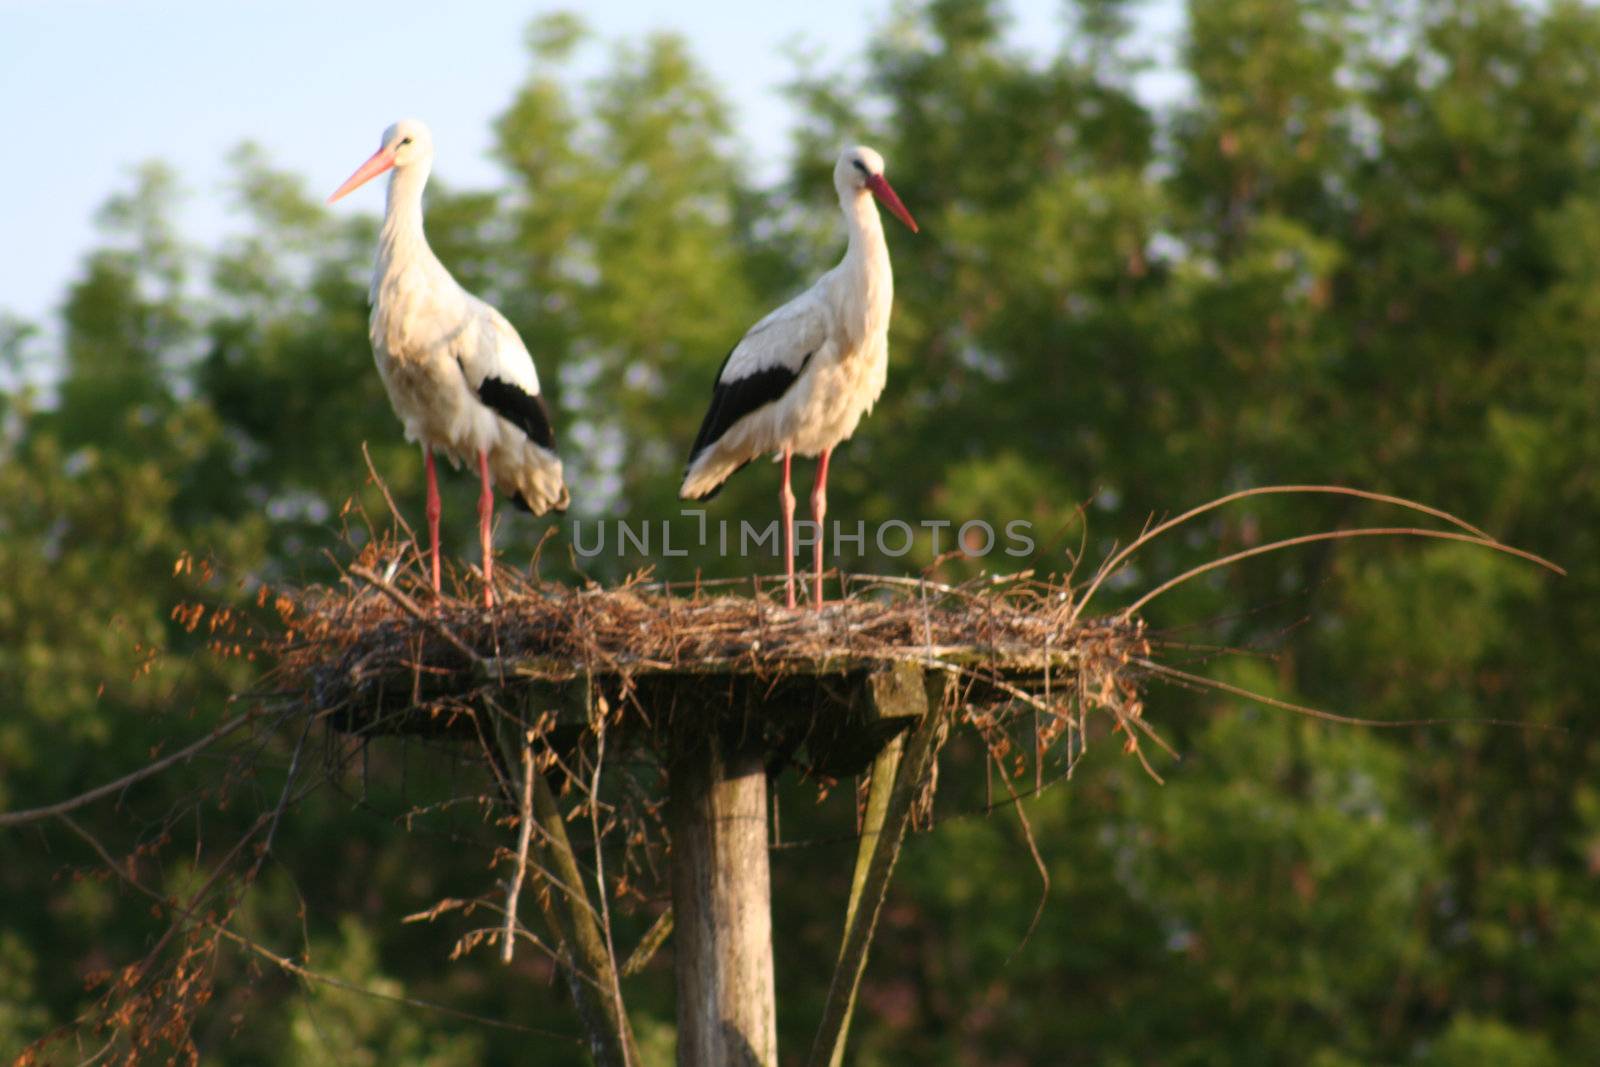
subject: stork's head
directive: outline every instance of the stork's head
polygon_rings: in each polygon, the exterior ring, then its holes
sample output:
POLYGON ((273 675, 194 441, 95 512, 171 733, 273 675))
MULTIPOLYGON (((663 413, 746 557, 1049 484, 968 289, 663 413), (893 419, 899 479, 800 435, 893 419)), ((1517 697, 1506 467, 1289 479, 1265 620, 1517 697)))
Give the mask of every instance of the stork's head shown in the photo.
POLYGON ((885 178, 883 157, 870 147, 857 145, 845 148, 841 153, 835 168, 834 181, 842 199, 847 201, 871 193, 915 233, 920 228, 885 178))
POLYGON ((415 119, 402 119, 385 130, 378 150, 349 177, 327 200, 332 203, 377 176, 391 169, 401 171, 415 167, 425 169, 432 161, 434 150, 430 131, 424 123, 415 119))

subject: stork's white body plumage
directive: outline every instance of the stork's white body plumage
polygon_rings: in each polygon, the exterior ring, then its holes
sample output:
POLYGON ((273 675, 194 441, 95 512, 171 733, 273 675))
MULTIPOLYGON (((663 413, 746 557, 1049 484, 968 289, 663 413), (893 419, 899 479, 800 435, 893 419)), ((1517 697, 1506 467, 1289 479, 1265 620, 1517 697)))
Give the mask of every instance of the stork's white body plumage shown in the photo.
MULTIPOLYGON (((486 453, 494 485, 536 514, 565 509, 569 502, 561 461, 552 449, 534 438, 540 428, 520 425, 511 414, 487 404, 482 395, 485 383, 500 382, 538 404, 542 393, 535 365, 516 331, 498 310, 463 289, 436 258, 423 237, 419 203, 416 212, 389 210, 381 233, 377 266, 371 290, 370 337, 378 370, 408 440, 444 453, 456 465, 473 463, 479 452, 486 453)), ((401 182, 398 175, 391 185, 391 200, 401 182)))
POLYGON ((733 472, 756 457, 790 449, 795 455, 816 456, 849 438, 881 394, 887 381, 888 325, 893 296, 892 272, 882 227, 875 205, 865 198, 848 206, 850 243, 843 261, 820 277, 810 289, 758 321, 731 352, 718 375, 718 386, 728 387, 775 370, 793 377, 779 396, 743 414, 718 437, 697 451, 681 487, 681 496, 699 500, 716 491, 733 472))
MULTIPOLYGON (((717 377, 711 403, 690 456, 680 496, 707 500, 738 468, 766 453, 784 460, 782 502, 790 602, 793 607, 791 531, 793 499, 789 486, 789 464, 794 454, 821 457, 812 498, 813 515, 820 527, 824 511, 827 464, 833 448, 850 437, 881 395, 887 381, 888 327, 893 298, 892 269, 874 194, 915 232, 916 225, 883 176, 883 159, 873 150, 859 146, 845 149, 835 167, 834 182, 849 231, 845 258, 802 294, 760 320, 731 351, 717 377)), ((815 602, 821 604, 821 536, 817 541, 815 602)))
POLYGON ((423 228, 422 195, 434 158, 431 136, 423 123, 406 119, 386 129, 380 149, 329 200, 334 200, 386 170, 391 171, 372 287, 369 333, 378 370, 407 439, 422 445, 427 458, 429 524, 432 541, 434 587, 439 588, 438 507, 433 452, 442 452, 456 465, 476 462, 482 484, 479 509, 486 577, 493 575, 490 536, 494 485, 535 515, 567 508, 569 497, 533 360, 516 331, 499 311, 462 288, 429 247, 423 228))

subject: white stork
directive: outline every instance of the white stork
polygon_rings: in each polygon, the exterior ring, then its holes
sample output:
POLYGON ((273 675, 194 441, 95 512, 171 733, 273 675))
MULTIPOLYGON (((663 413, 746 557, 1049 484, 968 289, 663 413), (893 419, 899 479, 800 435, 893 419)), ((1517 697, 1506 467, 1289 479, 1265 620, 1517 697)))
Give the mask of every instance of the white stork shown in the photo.
POLYGON ((534 514, 566 510, 569 498, 551 424, 532 359, 515 329, 498 310, 464 290, 431 251, 423 230, 422 195, 435 156, 430 131, 421 121, 405 119, 387 128, 378 150, 327 199, 330 204, 378 175, 391 171, 372 287, 369 333, 379 373, 408 440, 421 444, 425 457, 432 585, 440 590, 439 524, 440 508, 433 452, 441 451, 455 464, 476 462, 482 486, 478 507, 486 605, 492 604, 493 563, 491 525, 494 506, 493 482, 520 507, 534 514))
POLYGON ((844 259, 806 291, 757 322, 730 352, 716 378, 710 405, 692 449, 679 495, 686 499, 708 500, 736 470, 763 454, 780 454, 783 466, 780 498, 789 608, 795 607, 793 532, 794 497, 790 485, 792 455, 819 456, 810 504, 816 525, 814 606, 821 608, 826 481, 831 450, 850 436, 886 386, 887 334, 893 294, 892 272, 884 234, 873 194, 915 233, 919 227, 885 178, 883 158, 870 147, 845 148, 834 167, 834 183, 848 227, 848 246, 844 259))

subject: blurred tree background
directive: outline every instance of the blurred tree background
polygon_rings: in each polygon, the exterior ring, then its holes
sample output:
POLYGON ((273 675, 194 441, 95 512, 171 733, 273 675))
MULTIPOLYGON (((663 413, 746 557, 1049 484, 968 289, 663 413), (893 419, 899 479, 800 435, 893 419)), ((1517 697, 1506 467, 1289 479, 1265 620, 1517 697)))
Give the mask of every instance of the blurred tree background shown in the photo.
MULTIPOLYGON (((801 71, 791 89, 803 113, 793 172, 771 188, 747 180, 726 102, 681 38, 598 42, 571 16, 530 27, 530 72, 495 126, 506 181, 494 191, 430 187, 428 232, 448 267, 512 318, 540 362, 582 519, 676 517, 675 482, 717 365, 745 325, 836 259, 843 242, 827 172, 842 141, 877 145, 923 234, 889 228, 898 289, 886 397, 836 463, 830 519, 1033 521, 1040 572, 1067 571, 1082 539, 1089 567, 1146 523, 1232 489, 1277 482, 1337 482, 1429 501, 1570 568, 1565 581, 1460 545, 1368 542, 1252 560, 1158 600, 1148 617, 1177 640, 1265 649, 1273 656, 1196 659, 1194 669, 1283 698, 1378 718, 1499 718, 1555 730, 1462 726, 1373 732, 1300 719, 1211 693, 1156 689, 1149 714, 1184 754, 1159 786, 1104 743, 1065 782, 1026 802, 1054 886, 1039 929, 1022 945, 1041 887, 1012 818, 982 814, 982 753, 954 746, 934 832, 911 839, 866 979, 856 1064, 1555 1064, 1593 1061, 1600 1038, 1600 458, 1600 9, 1563 0, 1192 0, 1180 60, 1191 91, 1157 112, 1134 92, 1145 57, 1123 0, 1067 2, 1060 48, 1010 49, 998 0, 930 0, 894 7, 861 66, 801 71), (573 57, 597 48, 610 57, 598 79, 572 75, 573 57)), ((364 334, 375 225, 246 144, 232 159, 245 237, 196 248, 171 223, 181 178, 152 163, 104 207, 103 236, 50 324, 0 321, 0 810, 65 797, 197 736, 253 676, 250 663, 208 658, 173 606, 335 576, 326 554, 384 508, 360 460, 364 441, 405 511, 421 514, 421 463, 388 410, 364 334)), ((577 1033, 564 990, 538 958, 447 960, 452 931, 398 923, 446 894, 482 892, 493 829, 469 811, 409 834, 396 814, 471 769, 398 742, 371 745, 364 781, 315 793, 286 818, 260 880, 232 920, 246 934, 347 983, 561 1034, 577 1033)), ((194 1033, 208 1064, 307 1064, 584 1062, 577 1045, 307 982, 225 949, 217 994, 194 1033)), ((165 924, 114 879, 74 875, 95 857, 57 824, 0 833, 0 1052, 11 1052, 86 1010, 93 974, 139 959, 165 924)), ((774 855, 782 1043, 789 1063, 807 1047, 834 952, 850 856, 848 799, 785 782, 786 847, 774 855)), ((178 841, 141 871, 171 889, 203 878, 222 841, 278 798, 293 737, 239 796, 193 799, 202 761, 80 815, 123 851, 178 841)), ((1312 529, 1388 516, 1368 505, 1279 496, 1249 501, 1146 553, 1106 607, 1204 558, 1312 529)), ((569 525, 504 512, 499 538, 508 565, 526 566, 550 526, 541 572, 570 580, 569 525)), ((660 959, 632 987, 643 1045, 663 1062, 671 1045, 670 967, 660 959)), ((736 477, 710 517, 769 521, 776 482, 765 469, 736 477)), ((446 477, 445 536, 470 557, 473 480, 446 477)), ((750 568, 706 554, 659 562, 669 578, 750 568)), ((921 568, 934 553, 880 559, 870 540, 852 570, 921 568)), ((609 581, 648 561, 605 554, 581 569, 609 581)))

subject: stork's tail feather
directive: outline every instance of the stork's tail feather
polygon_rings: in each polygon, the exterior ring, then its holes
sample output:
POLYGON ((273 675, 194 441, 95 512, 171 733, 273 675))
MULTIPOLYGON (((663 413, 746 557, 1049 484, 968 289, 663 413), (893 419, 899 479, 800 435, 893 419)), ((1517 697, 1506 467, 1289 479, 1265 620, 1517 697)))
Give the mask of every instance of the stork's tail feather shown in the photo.
POLYGON ((714 498, 720 493, 723 483, 719 482, 713 485, 708 489, 703 489, 698 482, 692 483, 687 476, 680 490, 680 499, 698 502, 705 502, 714 498))
POLYGON ((508 475, 510 494, 515 504, 536 516, 551 512, 564 513, 570 505, 570 492, 565 482, 562 463, 554 453, 530 443, 518 458, 520 462, 508 475))
POLYGON ((561 487, 559 497, 552 501, 544 503, 542 507, 536 508, 522 492, 517 492, 512 495, 512 504, 521 510, 536 515, 550 512, 559 513, 565 513, 570 506, 570 492, 564 483, 561 487))
POLYGON ((725 481, 750 461, 736 462, 714 458, 715 449, 706 449, 695 454, 688 465, 680 490, 680 498, 697 501, 707 501, 718 495, 725 481))
POLYGON ((517 505, 535 515, 542 515, 550 512, 565 513, 570 505, 570 493, 564 482, 558 482, 554 489, 546 485, 537 485, 520 490, 515 494, 514 501, 517 505))

